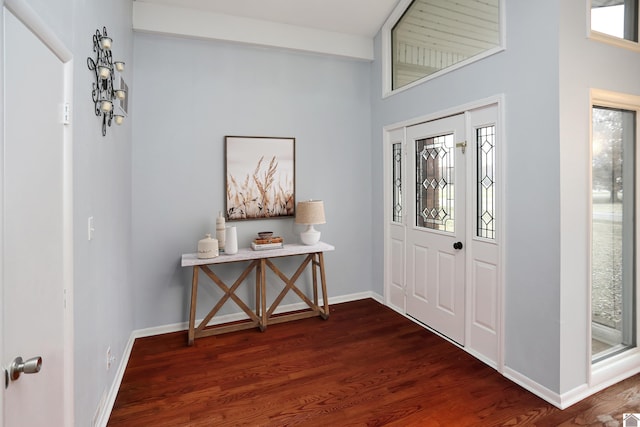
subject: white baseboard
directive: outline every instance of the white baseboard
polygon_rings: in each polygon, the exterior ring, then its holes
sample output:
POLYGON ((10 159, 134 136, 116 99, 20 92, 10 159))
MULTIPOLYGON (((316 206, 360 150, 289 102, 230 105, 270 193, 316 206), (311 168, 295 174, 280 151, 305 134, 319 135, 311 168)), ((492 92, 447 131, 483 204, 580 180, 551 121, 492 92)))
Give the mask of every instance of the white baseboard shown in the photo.
POLYGON ((96 426, 102 427, 106 427, 110 417, 126 368, 128 363, 135 339, 135 331, 132 332, 125 348, 122 356, 112 384, 107 395, 107 398, 97 422, 96 426))
POLYGON ((581 384, 573 389, 561 394, 555 393, 520 373, 505 366, 503 374, 505 377, 521 386, 527 390, 560 409, 564 410, 586 398, 636 373, 640 368, 633 372, 628 373, 623 377, 615 378, 605 383, 592 385, 586 384, 581 384))
MULTIPOLYGON (((188 322, 170 324, 133 331, 134 338, 139 338, 158 335, 168 333, 183 331, 188 329, 188 322)), ((369 298, 371 298, 383 304, 383 298, 378 294, 371 291, 364 292, 333 297, 329 298, 329 305, 369 298)), ((218 316, 211 320, 207 326, 210 326, 249 319, 244 312, 218 316)), ((309 307, 303 302, 285 305, 279 307, 273 312, 276 314, 299 310, 302 310, 309 307)), ((200 323, 203 319, 196 319, 196 325, 200 323)), ((319 304, 323 305, 323 300, 319 298, 319 304)))
MULTIPOLYGON (((109 390, 105 404, 98 419, 97 427, 106 427, 114 405, 131 353, 135 339, 169 333, 184 331, 188 329, 188 321, 137 330, 132 331, 129 340, 121 358, 120 363, 112 384, 109 390)), ((382 296, 372 291, 365 292, 334 297, 329 298, 329 305, 371 298, 384 305, 382 296)), ((243 313, 232 314, 220 316, 212 320, 208 325, 214 325, 246 319, 249 317, 243 313)), ((285 312, 301 310, 309 307, 305 303, 301 302, 280 307, 274 311, 275 314, 285 312)), ((198 319, 195 324, 201 323, 202 319, 198 319)), ((323 304, 322 299, 318 303, 323 304)))
POLYGON ((502 375, 534 394, 551 404, 563 410, 561 396, 527 377, 519 372, 512 369, 504 365, 502 375))

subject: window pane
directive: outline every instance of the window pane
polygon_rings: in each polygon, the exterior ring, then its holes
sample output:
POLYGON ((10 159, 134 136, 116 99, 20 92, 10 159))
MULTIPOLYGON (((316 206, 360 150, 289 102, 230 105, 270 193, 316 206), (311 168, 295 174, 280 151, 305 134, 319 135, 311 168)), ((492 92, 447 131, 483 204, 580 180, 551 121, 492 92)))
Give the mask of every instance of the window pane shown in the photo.
POLYGON ((495 239, 495 135, 495 125, 483 127, 476 130, 477 156, 477 236, 490 239, 495 239))
POLYGON ((443 231, 454 232, 454 171, 454 157, 455 153, 453 139, 453 134, 440 136, 416 141, 416 226, 443 231))
POLYGON ((460 62, 499 46, 500 42, 499 26, 499 0, 458 0, 454 2, 431 0, 414 0, 393 28, 391 36, 392 43, 392 89, 396 89, 460 62))
POLYGON ((638 42, 638 0, 592 0, 591 5, 591 30, 606 34, 623 39, 638 42))
POLYGON ((592 136, 592 320, 592 360, 597 361, 636 345, 634 325, 635 307, 634 224, 635 213, 634 200, 635 112, 594 106, 592 113, 593 120, 592 136))
POLYGON ((392 143, 393 157, 393 164, 392 168, 393 182, 393 204, 392 208, 393 210, 392 217, 394 222, 402 222, 402 143, 392 143))

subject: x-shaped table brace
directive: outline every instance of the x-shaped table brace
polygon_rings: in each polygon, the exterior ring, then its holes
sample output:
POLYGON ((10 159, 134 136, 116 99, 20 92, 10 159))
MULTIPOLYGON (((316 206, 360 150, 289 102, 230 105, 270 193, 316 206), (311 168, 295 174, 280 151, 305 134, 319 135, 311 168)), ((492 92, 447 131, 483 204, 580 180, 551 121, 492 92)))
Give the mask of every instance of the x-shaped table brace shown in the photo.
POLYGON ((257 327, 263 332, 268 324, 272 324, 311 317, 320 316, 324 319, 328 319, 329 313, 323 252, 308 254, 290 279, 268 258, 262 258, 253 260, 230 287, 226 284, 206 265, 194 265, 193 270, 188 340, 188 344, 192 345, 196 337, 200 337, 214 335, 257 327), (199 270, 203 272, 225 293, 199 324, 196 328, 195 321, 199 270), (206 326, 229 299, 233 300, 250 318, 246 321, 210 327, 206 326), (254 269, 256 270, 256 305, 255 312, 234 293, 254 269), (311 310, 300 311, 288 314, 273 314, 289 291, 293 291, 308 305, 311 310), (266 307, 266 271, 268 267, 284 282, 285 286, 268 309, 266 307), (295 284, 301 275, 310 263, 312 267, 313 293, 313 301, 306 296, 295 284), (320 273, 323 301, 323 306, 319 306, 318 295, 318 269, 320 273))

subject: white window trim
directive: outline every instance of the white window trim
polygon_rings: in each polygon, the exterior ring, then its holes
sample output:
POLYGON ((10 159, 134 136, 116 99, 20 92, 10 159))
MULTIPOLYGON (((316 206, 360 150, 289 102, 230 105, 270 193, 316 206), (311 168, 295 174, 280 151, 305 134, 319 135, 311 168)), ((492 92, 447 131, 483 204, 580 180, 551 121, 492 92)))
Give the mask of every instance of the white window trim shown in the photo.
MULTIPOLYGON (((592 40, 610 45, 616 47, 627 49, 636 52, 640 52, 640 43, 617 37, 591 29, 591 12, 592 0, 586 0, 587 6, 587 26, 586 24, 587 38, 592 40)), ((638 18, 638 25, 640 28, 640 16, 638 18)), ((640 6, 638 14, 640 15, 640 6)))
POLYGON ((499 32, 499 46, 481 53, 472 57, 417 80, 411 83, 396 89, 392 89, 392 70, 391 35, 392 29, 410 5, 413 0, 401 0, 392 12, 383 26, 381 34, 382 86, 382 97, 383 99, 395 94, 402 92, 425 82, 431 80, 485 58, 506 50, 506 0, 499 0, 500 15, 499 32))

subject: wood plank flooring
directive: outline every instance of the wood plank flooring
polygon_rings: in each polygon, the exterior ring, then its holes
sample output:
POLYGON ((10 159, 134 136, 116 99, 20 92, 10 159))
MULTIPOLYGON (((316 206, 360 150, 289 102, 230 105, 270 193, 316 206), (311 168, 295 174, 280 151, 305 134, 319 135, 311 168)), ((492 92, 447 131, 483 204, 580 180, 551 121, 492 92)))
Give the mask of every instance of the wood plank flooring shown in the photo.
POLYGON ((458 348, 371 299, 331 305, 329 320, 313 318, 269 326, 265 332, 250 330, 198 339, 193 347, 188 347, 186 331, 136 340, 108 426, 358 426, 622 426, 622 413, 640 413, 640 376, 635 376, 562 411, 533 395, 458 348))

